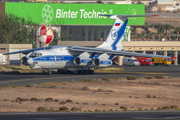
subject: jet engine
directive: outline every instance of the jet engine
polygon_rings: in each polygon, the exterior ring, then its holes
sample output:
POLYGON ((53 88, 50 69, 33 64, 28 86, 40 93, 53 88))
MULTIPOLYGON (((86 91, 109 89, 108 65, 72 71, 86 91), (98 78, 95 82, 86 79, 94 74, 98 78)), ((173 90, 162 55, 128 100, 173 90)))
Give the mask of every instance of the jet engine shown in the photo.
POLYGON ((21 58, 21 63, 24 65, 28 65, 27 60, 28 58, 25 56, 21 58))
POLYGON ((82 58, 78 56, 74 58, 73 63, 77 65, 78 66, 85 66, 93 64, 92 63, 92 59, 88 58, 82 58))
POLYGON ((107 59, 103 59, 95 58, 93 62, 96 67, 107 67, 112 65, 112 61, 107 59))

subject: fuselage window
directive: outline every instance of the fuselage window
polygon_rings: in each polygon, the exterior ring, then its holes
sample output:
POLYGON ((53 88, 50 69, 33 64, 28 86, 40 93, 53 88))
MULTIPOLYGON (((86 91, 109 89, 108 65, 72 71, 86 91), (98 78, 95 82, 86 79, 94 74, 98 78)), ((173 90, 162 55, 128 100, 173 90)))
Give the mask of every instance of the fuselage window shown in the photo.
POLYGON ((35 52, 37 53, 32 53, 30 57, 34 58, 35 57, 42 56, 42 53, 39 53, 35 52))

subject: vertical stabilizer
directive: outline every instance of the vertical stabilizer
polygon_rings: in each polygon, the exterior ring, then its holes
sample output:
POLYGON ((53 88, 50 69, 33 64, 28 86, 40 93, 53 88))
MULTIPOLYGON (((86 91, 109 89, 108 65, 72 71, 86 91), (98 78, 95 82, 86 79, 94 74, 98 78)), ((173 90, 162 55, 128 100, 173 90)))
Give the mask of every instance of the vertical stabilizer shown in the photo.
POLYGON ((124 34, 128 20, 129 17, 144 17, 157 16, 159 15, 100 15, 103 16, 107 16, 111 18, 109 19, 113 19, 115 20, 113 25, 107 37, 106 41, 96 48, 102 48, 112 50, 118 50, 123 51, 124 49, 121 43, 123 34, 124 34))
POLYGON ((97 47, 99 48, 103 48, 111 50, 118 50, 122 51, 124 50, 122 45, 121 43, 123 34, 124 34, 128 20, 127 16, 126 18, 120 18, 115 15, 113 16, 111 16, 110 19, 114 19, 115 20, 113 25, 107 37, 106 41, 99 46, 97 47))

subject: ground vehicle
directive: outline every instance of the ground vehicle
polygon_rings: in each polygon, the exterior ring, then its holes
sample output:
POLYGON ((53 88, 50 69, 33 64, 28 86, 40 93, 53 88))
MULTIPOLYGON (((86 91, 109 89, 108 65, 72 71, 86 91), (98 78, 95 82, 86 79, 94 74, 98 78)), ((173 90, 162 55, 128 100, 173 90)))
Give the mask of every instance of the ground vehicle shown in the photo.
POLYGON ((139 66, 140 64, 137 60, 136 58, 126 57, 124 57, 123 60, 123 65, 135 66, 139 66))
POLYGON ((171 63, 174 64, 174 60, 179 58, 177 57, 171 57, 170 60, 171 58, 171 63))
POLYGON ((116 56, 112 61, 113 65, 117 65, 119 62, 118 56, 116 56))
POLYGON ((153 57, 152 60, 154 63, 154 65, 158 66, 159 65, 165 65, 169 66, 171 63, 171 62, 170 58, 159 58, 153 57))
POLYGON ((151 58, 141 57, 136 57, 136 58, 140 64, 140 65, 144 66, 142 65, 149 66, 153 66, 154 64, 154 62, 152 62, 151 58))

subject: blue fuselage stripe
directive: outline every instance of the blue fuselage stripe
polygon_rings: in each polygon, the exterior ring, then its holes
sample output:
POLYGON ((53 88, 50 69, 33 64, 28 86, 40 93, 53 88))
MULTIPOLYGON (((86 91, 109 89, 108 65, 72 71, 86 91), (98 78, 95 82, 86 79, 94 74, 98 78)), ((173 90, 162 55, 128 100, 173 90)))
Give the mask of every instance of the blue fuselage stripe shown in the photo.
POLYGON ((33 61, 37 62, 40 61, 48 62, 57 61, 68 61, 75 58, 73 57, 75 56, 60 56, 54 55, 56 56, 51 56, 47 55, 49 56, 42 56, 33 58, 33 61))
MULTIPOLYGON (((49 55, 45 56, 42 56, 33 58, 33 62, 67 62, 75 58, 73 57, 75 56, 68 55, 70 56, 60 56, 56 55, 52 56, 53 55, 49 55)), ((101 63, 99 64, 106 65, 110 65, 111 63, 111 61, 103 60, 99 62, 101 63)), ((92 61, 92 60, 87 59, 83 59, 82 58, 81 63, 88 63, 92 61)), ((97 58, 100 57, 98 56, 100 55, 97 55, 93 57, 97 58)))

